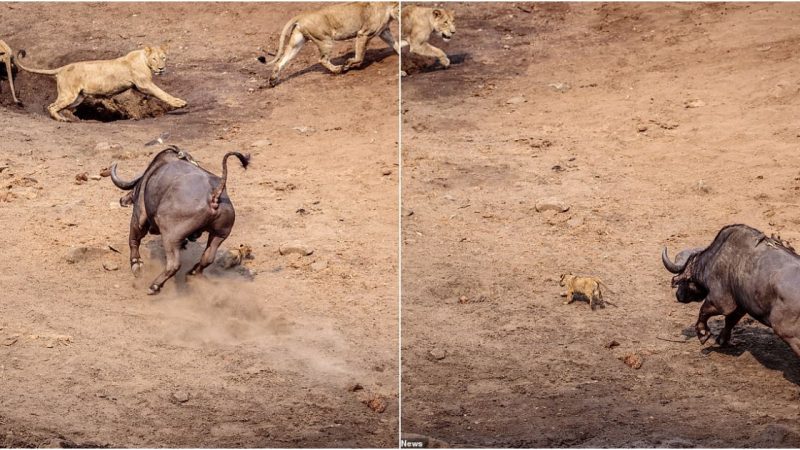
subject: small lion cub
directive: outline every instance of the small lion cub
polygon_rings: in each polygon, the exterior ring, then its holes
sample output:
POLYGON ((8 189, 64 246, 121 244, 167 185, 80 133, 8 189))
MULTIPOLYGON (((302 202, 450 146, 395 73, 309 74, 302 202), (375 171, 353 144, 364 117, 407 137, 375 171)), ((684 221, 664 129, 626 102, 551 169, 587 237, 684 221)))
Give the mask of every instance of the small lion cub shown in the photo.
POLYGON ((252 248, 246 244, 241 244, 238 248, 230 249, 228 251, 221 255, 218 262, 222 268, 227 270, 242 264, 244 260, 253 259, 252 248))
POLYGON ((601 286, 609 290, 608 286, 603 283, 602 280, 596 277, 587 277, 577 276, 570 273, 568 274, 562 274, 560 280, 560 285, 567 288, 565 305, 573 302, 576 293, 586 297, 589 301, 590 307, 593 311, 597 302, 603 305, 604 303, 601 286))

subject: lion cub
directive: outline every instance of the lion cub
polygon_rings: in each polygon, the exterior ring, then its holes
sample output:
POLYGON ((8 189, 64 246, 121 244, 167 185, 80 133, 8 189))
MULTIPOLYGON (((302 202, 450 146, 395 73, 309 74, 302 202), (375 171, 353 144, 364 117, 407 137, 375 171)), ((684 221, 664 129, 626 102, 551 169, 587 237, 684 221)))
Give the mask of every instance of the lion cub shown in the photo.
POLYGON ((55 76, 57 84, 58 97, 47 109, 53 119, 64 122, 69 121, 59 113, 64 109, 77 107, 83 100, 85 96, 113 96, 129 89, 134 88, 144 94, 153 96, 175 108, 181 108, 187 105, 186 101, 172 96, 156 86, 152 80, 153 74, 159 75, 165 72, 166 52, 165 47, 146 47, 116 59, 76 62, 51 70, 29 68, 22 65, 20 61, 26 54, 24 50, 20 50, 14 62, 20 69, 33 73, 55 76))
POLYGON ((575 275, 571 274, 562 274, 560 280, 560 285, 567 288, 565 305, 573 302, 575 293, 582 295, 588 299, 590 304, 590 308, 594 311, 596 302, 603 304, 603 299, 601 286, 611 291, 598 277, 583 277, 575 275))
POLYGON ((219 257, 219 265, 225 270, 241 265, 244 260, 253 259, 252 249, 249 245, 241 244, 238 248, 230 249, 219 257))

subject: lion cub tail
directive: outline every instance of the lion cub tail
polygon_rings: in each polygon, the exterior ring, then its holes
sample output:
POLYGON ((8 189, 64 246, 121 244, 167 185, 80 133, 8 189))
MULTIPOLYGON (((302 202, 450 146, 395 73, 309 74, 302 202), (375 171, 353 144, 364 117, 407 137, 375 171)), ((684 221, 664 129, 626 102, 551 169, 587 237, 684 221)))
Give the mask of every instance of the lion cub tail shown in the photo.
POLYGON ((282 57, 285 52, 284 49, 287 37, 293 32, 295 27, 296 27, 299 16, 294 16, 291 20, 287 22, 282 31, 280 36, 278 50, 275 56, 271 61, 267 62, 265 57, 258 57, 259 61, 265 64, 270 65, 275 63, 282 57))
POLYGON ((54 69, 50 70, 44 69, 35 69, 26 67, 21 63, 21 59, 26 56, 26 52, 24 49, 20 49, 17 53, 14 63, 20 68, 28 72, 47 75, 55 75, 59 73, 60 69, 54 69))

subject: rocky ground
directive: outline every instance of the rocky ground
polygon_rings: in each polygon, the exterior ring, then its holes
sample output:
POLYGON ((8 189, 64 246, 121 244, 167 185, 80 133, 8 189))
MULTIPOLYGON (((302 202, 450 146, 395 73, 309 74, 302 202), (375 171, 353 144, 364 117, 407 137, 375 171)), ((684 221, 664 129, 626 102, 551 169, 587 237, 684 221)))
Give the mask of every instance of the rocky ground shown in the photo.
POLYGON ((423 434, 455 446, 636 447, 797 447, 800 443, 797 427, 800 368, 797 357, 769 329, 745 319, 734 331, 734 346, 728 350, 699 344, 692 330, 699 304, 679 305, 658 255, 664 245, 672 250, 709 244, 722 225, 743 222, 796 243, 800 237, 798 129, 800 90, 796 74, 800 13, 797 4, 701 3, 506 3, 446 4, 455 11, 458 31, 448 44, 434 37, 431 42, 447 51, 454 63, 448 71, 404 61, 409 76, 403 79, 403 403, 402 432, 423 434), (563 306, 558 276, 569 271, 602 278, 610 288, 607 307, 592 311, 584 300, 563 306))
MULTIPOLYGON (((5 79, 0 96, 4 127, 0 128, 0 288, 0 446, 266 447, 393 446, 397 437, 397 57, 379 41, 371 45, 364 69, 333 77, 317 64, 316 49, 308 45, 286 69, 282 83, 273 90, 265 87, 270 68, 255 61, 264 49, 275 51, 279 31, 290 17, 317 4, 143 3, 1 4, 5 40, 15 49, 26 48, 30 67, 51 67, 78 60, 115 57, 146 44, 169 44, 167 74, 154 79, 164 90, 189 102, 187 109, 140 120, 54 122, 43 110, 56 97, 55 83, 48 77, 19 72, 16 83, 25 107, 13 107, 5 79), (230 164, 228 191, 238 217, 224 250, 249 244, 255 257, 240 268, 212 270, 207 279, 186 282, 183 273, 199 258, 204 238, 183 251, 183 271, 156 298, 145 295, 147 286, 164 265, 159 236, 148 237, 143 246, 146 274, 135 280, 128 269, 127 235, 130 210, 117 205, 122 192, 98 174, 115 160, 126 179, 140 171, 163 145, 143 145, 167 132, 166 142, 188 150, 206 169, 219 174, 222 154, 233 149, 253 154, 249 170, 230 164), (280 255, 280 245, 295 241, 314 253, 280 255)), ((164 113, 163 105, 134 96, 147 116, 164 113)), ((85 118, 110 119, 90 108, 75 113, 85 118)), ((350 44, 340 44, 336 54, 346 55, 350 44)))

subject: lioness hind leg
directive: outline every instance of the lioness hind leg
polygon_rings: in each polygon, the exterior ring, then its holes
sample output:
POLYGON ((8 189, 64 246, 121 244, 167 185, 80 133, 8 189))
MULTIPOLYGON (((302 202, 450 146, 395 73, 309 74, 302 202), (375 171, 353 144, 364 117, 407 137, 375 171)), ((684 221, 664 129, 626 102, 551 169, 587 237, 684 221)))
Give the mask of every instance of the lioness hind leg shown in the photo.
POLYGON ((60 114, 60 111, 73 105, 77 106, 82 100, 81 96, 77 93, 71 91, 59 89, 58 97, 52 104, 47 107, 47 109, 52 118, 58 121, 65 122, 69 122, 69 120, 60 114))
POLYGON ((272 74, 269 79, 269 86, 274 87, 277 83, 281 70, 295 57, 302 47, 306 40, 302 33, 299 30, 295 29, 292 33, 284 49, 279 49, 279 51, 284 50, 283 56, 276 64, 272 74))
POLYGON ((333 44, 334 44, 332 40, 314 40, 314 42, 317 46, 320 52, 320 56, 319 63, 330 71, 335 74, 339 74, 343 71, 343 66, 333 64, 330 60, 330 56, 333 49, 333 44))
POLYGON ((366 50, 366 46, 370 39, 370 35, 359 33, 355 40, 354 53, 354 57, 347 60, 344 66, 344 70, 348 70, 354 67, 358 67, 362 64, 366 50))

